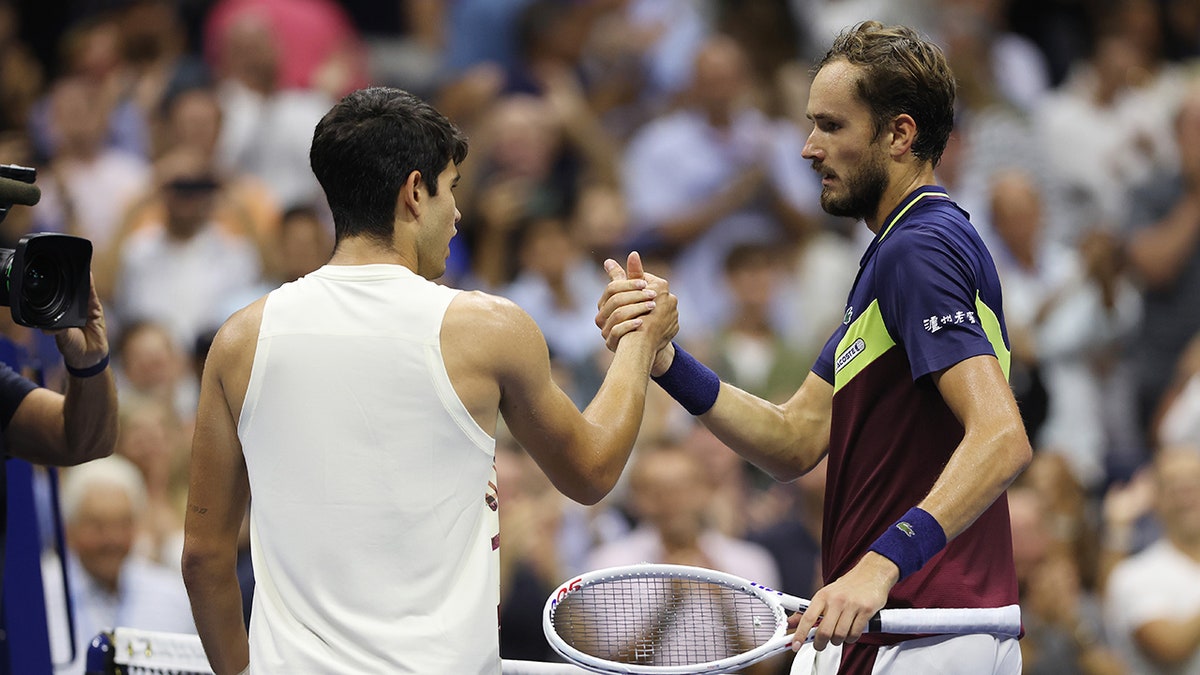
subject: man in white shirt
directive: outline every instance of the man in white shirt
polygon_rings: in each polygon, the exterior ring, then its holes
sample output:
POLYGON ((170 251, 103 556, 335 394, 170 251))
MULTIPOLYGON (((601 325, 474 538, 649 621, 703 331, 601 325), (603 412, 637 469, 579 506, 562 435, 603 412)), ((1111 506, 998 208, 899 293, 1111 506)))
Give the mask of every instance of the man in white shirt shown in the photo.
POLYGON ((1106 590, 1106 613, 1110 633, 1135 672, 1143 675, 1200 674, 1200 447, 1178 446, 1160 449, 1153 464, 1157 516, 1163 528, 1163 538, 1143 551, 1119 563, 1112 572, 1106 590))

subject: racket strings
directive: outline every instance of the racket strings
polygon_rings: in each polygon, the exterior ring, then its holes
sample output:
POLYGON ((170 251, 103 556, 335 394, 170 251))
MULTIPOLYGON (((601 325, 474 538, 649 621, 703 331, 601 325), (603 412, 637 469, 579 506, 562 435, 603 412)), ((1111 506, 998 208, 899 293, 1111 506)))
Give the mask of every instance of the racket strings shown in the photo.
POLYGON ((583 653, 617 663, 661 666, 686 665, 720 660, 741 654, 769 641, 776 634, 777 618, 771 606, 752 594, 703 580, 639 577, 598 582, 575 591, 557 604, 552 616, 553 628, 565 642, 583 653))

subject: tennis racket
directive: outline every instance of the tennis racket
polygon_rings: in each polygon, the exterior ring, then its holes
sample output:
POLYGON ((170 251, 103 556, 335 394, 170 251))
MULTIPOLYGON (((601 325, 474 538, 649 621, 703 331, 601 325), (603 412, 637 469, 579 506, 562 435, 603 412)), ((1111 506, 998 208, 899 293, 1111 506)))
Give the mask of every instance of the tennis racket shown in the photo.
MULTIPOLYGON (((643 564, 595 570, 564 583, 545 603, 543 630, 552 648, 568 660, 598 673, 698 675, 734 671, 789 649, 791 638, 787 633, 787 614, 807 609, 809 600, 788 595, 733 575, 697 567, 660 564, 643 564)), ((867 631, 906 634, 988 633, 1016 637, 1022 630, 1018 605, 992 609, 884 609, 871 619, 867 631)))

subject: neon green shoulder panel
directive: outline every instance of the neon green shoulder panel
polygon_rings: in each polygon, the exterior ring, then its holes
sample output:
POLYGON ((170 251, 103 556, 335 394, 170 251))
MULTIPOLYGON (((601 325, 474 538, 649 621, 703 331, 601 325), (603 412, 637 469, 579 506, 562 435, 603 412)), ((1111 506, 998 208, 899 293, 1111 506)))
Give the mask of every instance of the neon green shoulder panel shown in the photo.
MULTIPOLYGON (((876 299, 849 326, 838 345, 834 365, 834 389, 835 393, 848 383, 864 369, 897 344, 886 328, 876 299)), ((1006 380, 1009 376, 1011 360, 1010 350, 1006 347, 998 316, 976 294, 976 314, 998 360, 1006 380)))
POLYGON ((998 317, 982 300, 977 291, 975 302, 977 315, 999 362, 1006 380, 1009 378, 1011 355, 1003 340, 1003 335, 998 317))
POLYGON ((837 391, 851 380, 860 372, 895 345, 895 341, 888 332, 879 309, 878 301, 874 300, 848 327, 837 348, 834 366, 834 390, 837 391))

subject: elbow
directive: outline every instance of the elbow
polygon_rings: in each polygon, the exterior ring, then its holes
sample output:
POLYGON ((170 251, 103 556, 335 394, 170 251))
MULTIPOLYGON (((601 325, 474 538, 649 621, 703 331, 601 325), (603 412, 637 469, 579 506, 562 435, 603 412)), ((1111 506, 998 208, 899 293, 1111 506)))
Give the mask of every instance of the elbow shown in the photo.
POLYGON ((1008 477, 1009 482, 1016 478, 1031 464, 1033 457, 1033 450, 1023 424, 1018 422, 1015 426, 1007 431, 1001 438, 1001 447, 1004 455, 1007 459, 1008 477))
MULTIPOLYGON (((794 445, 785 452, 775 456, 759 461, 752 462, 756 466, 767 473, 776 481, 782 483, 790 483, 807 474, 817 467, 825 457, 828 448, 827 444, 819 446, 813 444, 805 443, 801 445, 794 445)), ((802 439, 809 437, 803 434, 797 434, 795 438, 802 439)), ((739 452, 744 458, 748 455, 739 452)))
POLYGON ((104 441, 91 444, 84 450, 82 462, 85 462, 108 457, 114 454, 116 445, 115 437, 104 441))
POLYGON ((572 485, 560 487, 560 491, 567 497, 584 506, 594 506, 607 496, 615 487, 620 475, 620 471, 612 472, 606 472, 594 474, 584 480, 579 481, 572 485))
POLYGON ((114 416, 112 423, 106 425, 102 428, 89 431, 72 433, 72 429, 69 425, 65 430, 65 450, 63 457, 65 465, 76 465, 107 457, 114 453, 117 443, 118 431, 114 416))
POLYGON ((782 465, 777 467, 759 467, 768 473, 776 482, 783 483, 790 483, 798 479, 810 471, 813 467, 801 467, 793 465, 782 465))
POLYGON ((228 556, 215 553, 186 543, 181 558, 181 570, 184 584, 190 596, 195 597, 206 593, 217 585, 223 574, 234 574, 234 569, 236 565, 236 556, 231 561, 228 556))
POLYGON ((608 490, 590 490, 572 491, 572 493, 567 495, 569 498, 583 506, 593 506, 600 502, 611 490, 611 488, 608 490))
POLYGON ((189 593, 191 593, 202 584, 206 571, 209 567, 208 557, 185 545, 181 558, 181 571, 184 583, 189 593))
POLYGON ((102 459, 111 456, 115 450, 115 440, 111 442, 96 442, 87 444, 70 450, 62 456, 63 461, 58 463, 64 466, 75 466, 95 460, 102 459))

